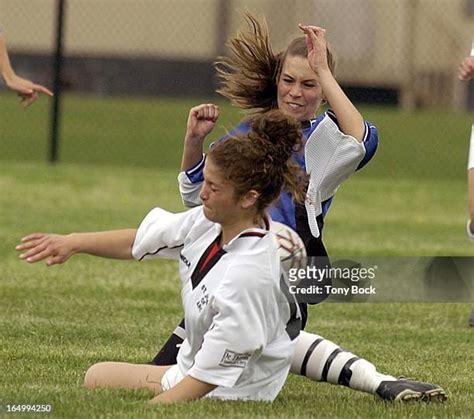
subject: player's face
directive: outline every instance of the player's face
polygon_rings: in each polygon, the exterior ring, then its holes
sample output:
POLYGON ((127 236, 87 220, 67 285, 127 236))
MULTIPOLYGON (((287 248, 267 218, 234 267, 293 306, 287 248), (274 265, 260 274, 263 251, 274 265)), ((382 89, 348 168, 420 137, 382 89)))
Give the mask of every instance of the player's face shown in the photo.
POLYGON ((288 55, 283 64, 282 69, 277 86, 277 100, 278 108, 284 113, 295 118, 300 121, 311 119, 315 114, 321 104, 323 96, 322 89, 314 72, 310 67, 307 58, 298 56, 294 56, 288 55))
POLYGON ((220 168, 212 162, 211 158, 207 158, 204 169, 204 180, 200 195, 203 205, 204 215, 210 220, 224 226, 237 220, 241 214, 241 208, 238 201, 235 197, 234 193, 235 189, 229 181, 225 179, 220 168))

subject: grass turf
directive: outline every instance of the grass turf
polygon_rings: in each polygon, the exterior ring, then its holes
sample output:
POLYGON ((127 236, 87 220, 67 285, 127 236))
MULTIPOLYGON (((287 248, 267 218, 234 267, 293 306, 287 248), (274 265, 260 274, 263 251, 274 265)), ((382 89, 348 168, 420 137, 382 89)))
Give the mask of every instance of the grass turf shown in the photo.
MULTIPOLYGON (((312 308, 307 328, 374 362, 381 371, 441 383, 451 395, 448 404, 402 406, 383 403, 369 395, 292 376, 275 403, 224 403, 211 400, 168 407, 151 407, 145 403, 151 396, 145 392, 105 391, 88 392, 81 388, 84 371, 95 362, 103 360, 148 361, 182 317, 175 263, 163 261, 147 263, 120 262, 79 256, 62 266, 27 265, 18 260, 13 248, 22 235, 39 230, 61 233, 135 226, 152 206, 159 205, 173 211, 181 209, 175 181, 187 109, 200 100, 154 100, 93 98, 67 95, 63 103, 65 113, 62 125, 61 166, 46 166, 48 127, 46 121, 49 104, 45 100, 22 113, 10 98, 2 95, 0 101, 4 116, 0 121, 0 204, 2 219, 0 226, 1 329, 1 403, 51 403, 57 417, 86 416, 134 417, 138 416, 319 417, 464 417, 472 416, 473 378, 472 330, 467 325, 469 304, 325 304, 312 308)), ((465 171, 470 115, 435 112, 403 113, 391 108, 365 108, 363 114, 378 126, 382 142, 375 160, 339 190, 326 222, 325 241, 332 256, 385 255, 405 256, 474 255, 465 233, 466 207, 465 171)), ((236 111, 224 105, 220 133, 238 120, 236 111)))
MULTIPOLYGON (((61 162, 146 167, 175 170, 179 166, 186 121, 189 108, 194 105, 211 101, 218 103, 222 111, 218 126, 209 139, 214 140, 236 124, 241 116, 236 110, 217 98, 162 98, 158 99, 101 97, 72 94, 66 94, 61 101, 62 117, 60 127, 60 158, 61 162)), ((408 113, 394 108, 380 107, 360 107, 364 117, 376 124, 379 131, 380 143, 376 158, 359 175, 369 178, 386 178, 397 183, 400 179, 455 180, 464 181, 466 177, 467 155, 472 118, 471 114, 439 111, 419 111, 408 113)), ((46 161, 48 154, 49 122, 49 100, 42 97, 36 105, 23 111, 17 109, 17 105, 9 94, 2 94, 0 98, 0 108, 3 116, 0 120, 0 160, 15 160, 46 161)))
MULTIPOLYGON (((0 254, 1 291, 1 403, 52 404, 56 417, 89 416, 243 417, 467 417, 472 413, 473 375, 469 366, 474 361, 472 350, 472 331, 467 325, 469 304, 325 304, 312 308, 307 328, 374 362, 382 371, 442 384, 450 394, 450 401, 443 405, 410 405, 386 404, 369 395, 325 384, 316 384, 300 377, 290 376, 284 389, 274 404, 207 401, 164 407, 148 406, 149 393, 105 390, 90 392, 81 387, 84 371, 93 363, 104 360, 144 362, 150 359, 181 318, 178 278, 174 262, 161 261, 141 263, 106 260, 83 255, 75 257, 65 265, 47 268, 43 264, 29 265, 19 261, 13 248, 23 234, 39 230, 61 232, 109 229, 135 226, 148 209, 159 203, 169 210, 181 210, 176 188, 174 171, 96 166, 63 165, 54 167, 36 163, 4 163, 0 168, 0 203, 2 215, 0 254)), ((432 205, 432 194, 424 192, 430 183, 394 185, 387 180, 369 180, 361 177, 340 191, 328 219, 328 245, 334 253, 406 254, 409 244, 409 254, 464 253, 469 251, 462 228, 445 241, 450 246, 441 249, 428 227, 438 216, 436 212, 426 220, 412 223, 403 198, 407 192, 413 193, 421 200, 420 207, 432 205), (391 197, 391 215, 388 222, 384 212, 379 218, 377 208, 384 206, 387 195, 391 197), (364 204, 356 200, 363 190, 365 199, 374 205, 373 213, 364 214, 364 204), (349 206, 358 223, 347 223, 347 210, 349 206), (366 233, 359 245, 349 237, 366 233)), ((462 186, 452 181, 441 185, 447 193, 457 194, 462 186)), ((460 213, 444 227, 447 231, 463 219, 460 213)))

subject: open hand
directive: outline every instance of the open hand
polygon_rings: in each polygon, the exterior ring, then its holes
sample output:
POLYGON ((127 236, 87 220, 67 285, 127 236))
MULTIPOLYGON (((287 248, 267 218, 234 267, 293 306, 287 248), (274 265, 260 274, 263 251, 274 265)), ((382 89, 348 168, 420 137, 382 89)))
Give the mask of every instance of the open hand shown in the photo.
POLYGON ((21 239, 21 244, 17 245, 15 249, 21 251, 27 251, 19 255, 19 257, 29 263, 37 262, 46 259, 46 265, 51 266, 57 264, 61 264, 67 261, 75 252, 73 239, 71 235, 62 235, 38 233, 34 233, 26 236, 21 239))
POLYGON ((472 57, 466 57, 461 63, 458 71, 458 75, 459 79, 464 81, 468 80, 474 76, 474 56, 470 56, 472 57))
POLYGON ((299 28, 304 32, 308 51, 308 61, 310 66, 315 73, 318 74, 322 71, 329 71, 329 68, 327 60, 327 42, 325 36, 326 30, 322 28, 315 26, 304 25, 300 24, 299 28))
POLYGON ((45 87, 41 85, 33 83, 30 80, 24 79, 14 74, 13 76, 5 80, 6 85, 9 89, 17 92, 21 99, 21 105, 26 108, 38 99, 38 93, 43 93, 53 97, 53 93, 45 87))

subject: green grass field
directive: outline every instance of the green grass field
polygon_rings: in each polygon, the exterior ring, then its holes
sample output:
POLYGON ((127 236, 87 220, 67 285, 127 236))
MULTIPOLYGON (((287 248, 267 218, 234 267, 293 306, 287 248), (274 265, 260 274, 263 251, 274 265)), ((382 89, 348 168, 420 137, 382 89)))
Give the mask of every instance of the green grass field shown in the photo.
MULTIPOLYGON (((444 405, 394 405, 381 402, 373 396, 292 376, 274 404, 206 401, 167 407, 147 406, 150 395, 145 392, 107 391, 85 391, 81 385, 85 370, 96 361, 109 360, 144 362, 150 359, 182 317, 176 264, 162 261, 146 263, 123 262, 79 256, 62 266, 47 268, 42 264, 28 265, 18 260, 14 247, 21 236, 34 231, 65 232, 135 227, 147 211, 157 204, 171 210, 182 210, 175 181, 187 108, 196 100, 153 101, 147 100, 82 98, 70 96, 64 102, 67 117, 63 124, 62 165, 45 165, 47 124, 37 125, 48 114, 45 101, 24 112, 15 108, 11 97, 0 97, 0 105, 9 118, 0 121, 0 215, 0 264, 1 378, 0 403, 53 404, 54 417, 223 417, 439 417, 472 417, 474 378, 473 329, 466 324, 471 304, 325 304, 312 308, 307 328, 374 362, 381 371, 439 383, 449 392, 450 400, 444 405)), ((379 126, 383 143, 374 162, 340 189, 327 219, 325 239, 332 256, 390 255, 397 256, 474 255, 474 248, 468 243, 465 232, 466 209, 465 170, 470 119, 468 115, 435 113, 404 114, 392 109, 367 108, 364 114, 379 126)), ((223 125, 230 127, 238 115, 226 108, 230 116, 223 125)))
MULTIPOLYGON (((216 98, 169 98, 159 99, 95 97, 66 94, 61 102, 62 107, 60 158, 62 162, 147 167, 175 170, 179 164, 188 111, 191 106, 216 100, 216 98)), ((402 178, 418 180, 422 178, 430 180, 465 180, 469 139, 472 115, 465 113, 430 111, 403 112, 391 107, 361 107, 362 114, 379 128, 380 144, 377 156, 358 176, 373 178, 388 178, 394 183, 402 178)), ((0 121, 0 160, 12 160, 45 161, 48 154, 49 121, 48 116, 50 104, 44 97, 33 107, 20 111, 12 95, 3 94, 0 98, 2 117, 0 121)), ((211 135, 210 139, 216 139, 227 129, 231 129, 242 116, 225 102, 218 100, 222 113, 215 135, 211 135)))

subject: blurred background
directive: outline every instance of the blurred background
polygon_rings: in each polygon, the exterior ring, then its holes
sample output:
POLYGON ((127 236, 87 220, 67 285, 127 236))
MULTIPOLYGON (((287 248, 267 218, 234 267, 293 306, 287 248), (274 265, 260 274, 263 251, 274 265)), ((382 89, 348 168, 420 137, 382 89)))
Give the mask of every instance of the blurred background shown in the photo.
MULTIPOLYGON (((60 104, 58 160, 62 162, 95 163, 174 168, 178 167, 188 107, 204 100, 220 100, 214 93, 217 85, 212 63, 218 55, 226 54, 226 41, 243 26, 242 11, 247 10, 265 16, 269 24, 274 49, 279 52, 298 32, 297 25, 300 21, 324 26, 337 58, 337 78, 351 98, 381 131, 381 144, 390 160, 367 170, 367 175, 397 176, 438 176, 458 179, 464 176, 470 126, 465 122, 474 108, 474 91, 472 84, 459 82, 455 74, 460 60, 470 52, 474 31, 474 0, 466 0, 110 0, 0 0, 0 20, 5 32, 12 63, 18 74, 52 87, 58 35, 58 9, 63 4, 63 54, 61 80, 63 94, 60 104), (421 158, 432 163, 419 168, 421 158)), ((39 103, 24 112, 18 110, 10 92, 1 89, 0 159, 17 160, 48 160, 50 152, 52 101, 42 96, 39 103)), ((228 109, 223 114, 221 128, 230 128, 240 117, 236 111, 228 109)))
MULTIPOLYGON (((342 186, 326 221, 325 241, 332 255, 473 255, 474 249, 466 237, 467 203, 466 167, 474 104, 473 82, 459 82, 456 71, 463 57, 469 55, 474 37, 474 0, 84 0, 0 0, 0 21, 3 26, 12 62, 18 74, 54 88, 58 39, 62 41, 60 85, 56 132, 53 128, 54 101, 44 95, 28 109, 20 109, 12 92, 0 90, 0 189, 3 226, 0 231, 13 244, 19 233, 40 228, 63 232, 131 226, 151 207, 159 204, 173 211, 182 209, 176 183, 189 107, 211 101, 220 104, 222 111, 218 128, 207 138, 210 143, 236 124, 243 116, 215 93, 217 82, 212 65, 217 56, 227 54, 226 43, 244 24, 242 14, 246 9, 267 19, 275 52, 283 49, 292 38, 300 35, 297 23, 312 23, 325 27, 337 59, 337 79, 364 116, 378 127, 380 142, 377 154, 371 163, 342 186), (55 151, 56 164, 51 166, 53 132, 58 142, 55 151), (58 31, 62 9, 62 39, 58 31), (63 216, 68 218, 66 225, 57 224, 63 216)), ((4 255, 11 257, 9 246, 4 255)))

